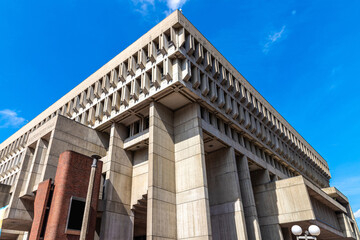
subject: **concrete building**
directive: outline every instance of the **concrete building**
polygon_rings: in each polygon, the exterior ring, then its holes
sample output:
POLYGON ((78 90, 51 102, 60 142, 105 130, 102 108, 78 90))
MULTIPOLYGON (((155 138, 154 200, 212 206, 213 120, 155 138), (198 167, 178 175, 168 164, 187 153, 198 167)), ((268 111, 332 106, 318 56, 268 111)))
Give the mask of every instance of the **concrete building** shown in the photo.
MULTIPOLYGON (((330 173, 327 163, 297 132, 210 43, 179 11, 175 11, 165 19, 0 145, 0 207, 8 205, 3 224, 2 239, 23 239, 33 226, 36 230, 38 208, 34 209, 34 205, 50 180, 59 178, 56 173, 60 154, 69 150, 88 156, 95 154, 100 155, 103 165, 97 205, 96 226, 88 229, 95 233, 95 239, 216 239, 293 240, 289 228, 296 223, 304 229, 314 223, 322 229, 319 239, 360 239, 359 231, 347 198, 335 188, 329 186, 330 173)), ((36 239, 41 239, 39 234, 30 233, 36 239)), ((60 205, 50 204, 50 211, 60 205)))

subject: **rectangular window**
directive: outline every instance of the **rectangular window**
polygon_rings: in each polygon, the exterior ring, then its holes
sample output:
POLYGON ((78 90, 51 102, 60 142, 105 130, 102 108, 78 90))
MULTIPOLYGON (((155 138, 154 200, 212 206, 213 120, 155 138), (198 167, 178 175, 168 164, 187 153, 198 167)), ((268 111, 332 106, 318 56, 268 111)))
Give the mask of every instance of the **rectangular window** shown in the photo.
POLYGON ((134 127, 133 131, 133 135, 135 135, 139 133, 140 131, 140 121, 136 121, 138 122, 135 122, 133 127, 134 127))
POLYGON ((144 118, 144 130, 149 128, 149 116, 148 116, 144 118))
POLYGON ((69 211, 67 225, 67 230, 71 230, 80 231, 81 229, 83 217, 85 206, 85 199, 81 198, 73 197, 72 196, 70 202, 69 211))

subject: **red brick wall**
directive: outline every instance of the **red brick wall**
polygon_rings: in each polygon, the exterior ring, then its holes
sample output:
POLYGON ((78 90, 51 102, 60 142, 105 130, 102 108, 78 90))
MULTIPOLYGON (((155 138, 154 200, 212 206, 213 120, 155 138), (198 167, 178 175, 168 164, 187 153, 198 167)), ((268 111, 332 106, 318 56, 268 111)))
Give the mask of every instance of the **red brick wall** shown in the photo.
MULTIPOLYGON (((79 239, 79 235, 77 235, 66 233, 66 226, 70 202, 72 196, 86 199, 86 197, 92 162, 92 158, 72 151, 66 151, 60 155, 54 184, 55 186, 45 233, 45 239, 48 240, 62 239, 75 240, 79 239)), ((99 161, 97 167, 95 177, 90 214, 90 218, 87 237, 86 239, 92 240, 94 238, 94 234, 96 223, 96 212, 101 178, 102 166, 102 162, 99 161)), ((37 239, 31 237, 33 233, 31 233, 30 239, 37 239)), ((42 205, 35 207, 40 209, 42 205)))
POLYGON ((38 186, 34 203, 34 217, 29 239, 39 239, 43 223, 44 215, 49 196, 51 184, 51 179, 41 182, 38 186))

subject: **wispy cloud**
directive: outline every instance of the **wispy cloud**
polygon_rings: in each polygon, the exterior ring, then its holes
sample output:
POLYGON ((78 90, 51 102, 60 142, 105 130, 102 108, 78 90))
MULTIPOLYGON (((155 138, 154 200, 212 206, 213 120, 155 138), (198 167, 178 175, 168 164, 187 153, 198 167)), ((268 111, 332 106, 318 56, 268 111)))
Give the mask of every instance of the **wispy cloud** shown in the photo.
POLYGON ((283 25, 281 29, 279 31, 269 34, 266 43, 264 44, 263 51, 266 55, 269 51, 272 45, 277 42, 282 38, 286 28, 286 25, 283 25))
POLYGON ((355 219, 356 218, 360 218, 360 209, 358 209, 354 214, 355 219))
POLYGON ((25 119, 21 117, 18 116, 17 112, 7 109, 3 109, 5 110, 0 110, 0 128, 4 128, 13 127, 15 128, 21 126, 25 121, 25 119))
POLYGON ((162 12, 166 15, 168 15, 173 12, 173 11, 182 7, 188 0, 136 0, 132 0, 132 2, 135 8, 135 11, 138 12, 144 16, 147 16, 151 14, 156 11, 157 12, 162 12))
POLYGON ((155 3, 154 0, 132 0, 132 4, 133 3, 135 7, 135 11, 138 12, 143 15, 147 15, 149 11, 149 8, 153 8, 155 7, 155 3))

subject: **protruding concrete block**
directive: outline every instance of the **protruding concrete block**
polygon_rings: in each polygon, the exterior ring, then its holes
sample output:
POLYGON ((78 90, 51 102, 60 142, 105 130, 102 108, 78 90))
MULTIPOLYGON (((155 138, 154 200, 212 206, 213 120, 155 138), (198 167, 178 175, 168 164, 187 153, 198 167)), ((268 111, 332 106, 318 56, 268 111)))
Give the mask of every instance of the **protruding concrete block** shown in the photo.
POLYGON ((232 103, 231 98, 229 94, 227 94, 225 100, 226 104, 225 102, 225 111, 228 115, 232 110, 232 103))
POLYGON ((192 76, 191 78, 192 86, 195 90, 196 89, 200 86, 201 81, 200 80, 200 71, 197 67, 193 67, 192 70, 192 74, 191 74, 192 76))
POLYGON ((219 62, 214 58, 213 57, 212 70, 212 75, 214 79, 216 79, 220 73, 219 62))
POLYGON ((195 61, 199 64, 203 61, 204 57, 204 53, 203 46, 199 43, 197 43, 195 51, 195 61))
POLYGON ((220 84, 224 85, 227 84, 228 79, 227 78, 227 74, 226 70, 224 66, 221 66, 220 70, 219 79, 220 84))
POLYGON ((118 84, 119 80, 118 71, 117 69, 113 69, 111 70, 110 81, 110 85, 114 88, 116 88, 118 84))
POLYGON ((102 121, 103 117, 103 102, 99 102, 99 104, 98 102, 96 106, 95 119, 101 121, 102 121))
POLYGON ((141 75, 141 91, 142 89, 143 93, 148 94, 150 89, 150 78, 148 73, 146 72, 141 75))
POLYGON ((68 102, 66 110, 66 114, 68 117, 72 117, 73 111, 73 100, 72 100, 68 102))
POLYGON ((86 93, 84 90, 80 95, 79 103, 80 107, 85 108, 87 103, 86 94, 86 93))
POLYGON ((134 76, 136 71, 136 61, 134 57, 135 56, 130 56, 130 58, 128 60, 128 71, 130 75, 134 76))
POLYGON ((181 70, 182 74, 181 74, 183 82, 184 81, 188 81, 190 79, 191 75, 191 65, 189 60, 185 59, 182 61, 181 70))
POLYGON ((174 27, 170 27, 170 41, 175 45, 173 46, 178 46, 176 45, 177 43, 177 31, 174 27))
POLYGON ((210 100, 211 102, 215 102, 217 100, 218 96, 218 92, 217 87, 215 82, 211 81, 210 88, 210 100))
POLYGON ((107 74, 103 76, 102 83, 102 90, 104 93, 108 93, 108 92, 110 88, 110 79, 108 75, 107 74))
POLYGON ((239 110, 238 105, 236 101, 236 100, 233 99, 232 102, 232 118, 235 119, 239 116, 239 110))
POLYGON ((121 100, 121 104, 125 104, 123 105, 127 106, 129 105, 130 98, 130 95, 129 86, 124 86, 122 87, 121 100))
POLYGON ((122 90, 114 92, 113 96, 112 107, 113 110, 119 111, 121 102, 120 91, 122 90))
POLYGON ((92 103, 95 97, 94 92, 93 86, 90 86, 87 91, 87 95, 86 98, 87 102, 92 103))
POLYGON ((110 116, 111 114, 111 108, 112 104, 111 99, 112 98, 108 97, 106 99, 105 97, 104 107, 103 111, 106 116, 110 116))
POLYGON ((189 34, 186 39, 186 44, 184 45, 186 45, 185 49, 186 47, 186 52, 188 55, 192 55, 194 53, 195 49, 195 41, 193 36, 189 34))
POLYGON ((120 81, 125 82, 127 77, 128 72, 127 71, 127 67, 125 63, 123 61, 121 64, 120 62, 119 69, 119 77, 120 81))
POLYGON ((222 108, 225 104, 224 92, 222 88, 218 88, 218 95, 217 104, 219 108, 222 108))
POLYGON ((141 69, 145 69, 147 61, 147 57, 145 51, 142 49, 141 48, 138 52, 138 64, 141 69))
POLYGON ((161 35, 160 33, 159 40, 159 47, 160 51, 163 55, 167 54, 169 45, 167 37, 165 34, 166 33, 162 33, 161 35))
POLYGON ((96 121, 95 116, 95 106, 94 106, 89 109, 88 118, 88 122, 87 120, 88 124, 90 124, 92 127, 95 123, 95 119, 96 121))
POLYGON ((203 96, 207 96, 210 90, 209 80, 207 75, 205 74, 203 74, 201 78, 201 92, 203 96))
POLYGON ((80 109, 80 98, 81 97, 77 96, 74 98, 73 111, 76 113, 78 113, 80 109))
POLYGON ((159 88, 161 85, 161 73, 159 67, 156 65, 152 67, 152 82, 156 88, 159 88))
POLYGON ((185 37, 185 29, 181 27, 180 29, 179 27, 178 34, 178 46, 179 48, 185 45, 186 40, 185 37))
POLYGON ((173 67, 172 60, 168 58, 166 58, 163 62, 163 74, 165 78, 165 79, 169 81, 173 79, 173 67))
POLYGON ((157 49, 156 45, 152 40, 148 45, 148 56, 151 62, 154 62, 152 63, 156 62, 157 54, 157 49))
POLYGON ((136 79, 132 81, 131 86, 131 96, 134 98, 132 99, 138 100, 139 98, 140 91, 140 87, 136 79))
POLYGON ((96 82, 95 85, 94 90, 94 94, 96 98, 100 98, 101 96, 102 91, 101 87, 101 83, 100 80, 96 82))

